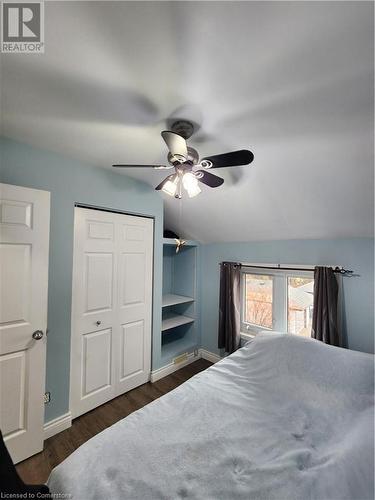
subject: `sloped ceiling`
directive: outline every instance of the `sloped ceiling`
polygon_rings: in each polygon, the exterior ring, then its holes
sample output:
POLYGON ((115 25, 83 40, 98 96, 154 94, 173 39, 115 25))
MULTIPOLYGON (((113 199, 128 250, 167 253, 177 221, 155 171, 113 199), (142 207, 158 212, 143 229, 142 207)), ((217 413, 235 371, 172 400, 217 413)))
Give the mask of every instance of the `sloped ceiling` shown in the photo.
MULTIPOLYGON (((250 148, 256 156, 252 166, 219 170, 226 182, 218 189, 205 188, 198 197, 180 202, 164 194, 166 225, 181 234, 204 242, 302 238, 326 238, 372 236, 373 229, 373 3, 364 2, 45 2, 45 55, 2 55, 2 134, 109 169, 113 162, 133 163, 165 163, 166 150, 160 136, 168 118, 174 114, 199 121, 201 128, 189 141, 203 156, 244 148, 250 148)), ((165 171, 133 170, 125 172, 154 186, 165 176, 165 171)))

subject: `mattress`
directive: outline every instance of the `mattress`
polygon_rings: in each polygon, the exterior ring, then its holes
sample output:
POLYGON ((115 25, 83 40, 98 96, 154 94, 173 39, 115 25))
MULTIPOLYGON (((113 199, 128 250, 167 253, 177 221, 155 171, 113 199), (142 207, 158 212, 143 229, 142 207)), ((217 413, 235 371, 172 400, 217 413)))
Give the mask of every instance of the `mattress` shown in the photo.
POLYGON ((52 493, 69 494, 75 500, 104 499, 183 499, 336 500, 368 500, 374 497, 374 423, 374 356, 325 345, 317 340, 282 334, 260 334, 241 349, 197 375, 176 389, 100 433, 83 445, 52 471, 48 484, 52 493))

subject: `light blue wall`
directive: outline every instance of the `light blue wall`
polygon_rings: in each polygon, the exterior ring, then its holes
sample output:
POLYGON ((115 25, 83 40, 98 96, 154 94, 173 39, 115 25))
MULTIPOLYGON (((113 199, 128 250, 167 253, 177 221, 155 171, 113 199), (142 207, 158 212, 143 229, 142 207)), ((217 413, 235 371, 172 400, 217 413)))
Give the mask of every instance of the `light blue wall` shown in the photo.
MULTIPOLYGON (((106 169, 95 168, 55 154, 33 148, 2 137, 0 141, 1 182, 51 191, 51 215, 48 318, 47 374, 46 389, 51 391, 52 399, 50 404, 46 406, 46 422, 67 412, 69 407, 70 328, 73 245, 73 224, 74 202, 155 216, 153 343, 153 369, 162 366, 160 346, 161 341, 162 247, 162 228, 163 218, 162 199, 149 186, 106 169)), ((370 352, 374 351, 374 289, 373 239, 350 239, 346 240, 306 240, 200 245, 198 263, 198 287, 199 293, 197 326, 198 340, 200 330, 202 347, 212 352, 218 352, 217 343, 218 295, 219 289, 219 263, 223 260, 292 264, 338 264, 355 271, 360 277, 344 278, 344 336, 350 348, 370 352)))
POLYGON ((46 406, 45 420, 48 421, 67 412, 69 407, 70 336, 73 246, 73 224, 74 206, 76 202, 134 213, 155 216, 154 283, 153 344, 153 360, 160 366, 161 294, 162 258, 162 236, 163 214, 162 199, 154 190, 147 185, 109 170, 89 166, 53 153, 40 150, 3 138, 0 140, 1 182, 51 191, 51 211, 49 279, 47 369, 46 390, 51 391, 51 403, 46 406))
POLYGON ((224 260, 254 263, 270 263, 316 265, 341 265, 348 269, 354 270, 358 277, 343 277, 343 329, 344 339, 350 349, 368 352, 374 352, 374 239, 357 239, 327 240, 304 240, 208 244, 201 247, 202 254, 201 311, 201 331, 202 347, 212 352, 218 353, 217 342, 219 280, 219 263, 224 260))

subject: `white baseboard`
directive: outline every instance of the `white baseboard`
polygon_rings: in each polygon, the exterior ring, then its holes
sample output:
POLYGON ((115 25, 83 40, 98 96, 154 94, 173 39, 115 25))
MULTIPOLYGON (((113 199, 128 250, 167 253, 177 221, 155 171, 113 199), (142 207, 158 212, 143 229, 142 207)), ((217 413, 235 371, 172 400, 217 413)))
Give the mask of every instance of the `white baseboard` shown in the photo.
POLYGON ((193 353, 189 353, 186 360, 180 363, 171 363, 151 372, 151 382, 155 382, 173 373, 183 367, 201 358, 209 361, 215 363, 221 359, 219 356, 204 349, 200 348, 196 357, 193 353))
POLYGON ((158 369, 151 372, 151 382, 155 382, 161 379, 187 365, 199 359, 200 358, 199 354, 196 356, 194 356, 194 353, 189 353, 186 360, 180 363, 175 364, 173 362, 158 369))
POLYGON ((59 433, 68 428, 72 426, 72 417, 71 412, 67 412, 67 413, 60 416, 44 424, 44 438, 45 440, 59 433))
POLYGON ((209 351, 206 350, 202 348, 200 350, 199 348, 200 357, 213 363, 215 363, 221 360, 222 358, 218 355, 209 351))

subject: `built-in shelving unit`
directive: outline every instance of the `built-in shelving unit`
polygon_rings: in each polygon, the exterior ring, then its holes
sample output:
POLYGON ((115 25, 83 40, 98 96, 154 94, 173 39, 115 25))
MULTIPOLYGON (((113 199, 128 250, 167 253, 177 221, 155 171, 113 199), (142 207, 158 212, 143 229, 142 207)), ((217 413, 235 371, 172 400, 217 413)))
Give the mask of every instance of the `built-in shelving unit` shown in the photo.
POLYGON ((172 239, 163 239, 163 288, 162 311, 161 354, 161 360, 163 365, 169 364, 177 356, 186 352, 192 352, 198 345, 197 310, 197 288, 196 284, 197 262, 197 242, 187 241, 176 254, 176 241, 172 239))
POLYGON ((162 325, 162 330, 163 332, 174 328, 180 326, 190 323, 194 322, 194 319, 180 314, 169 313, 169 314, 163 316, 162 325))
POLYGON ((196 299, 193 298, 174 294, 165 294, 167 295, 163 295, 162 304, 162 308, 180 304, 192 302, 196 299))

